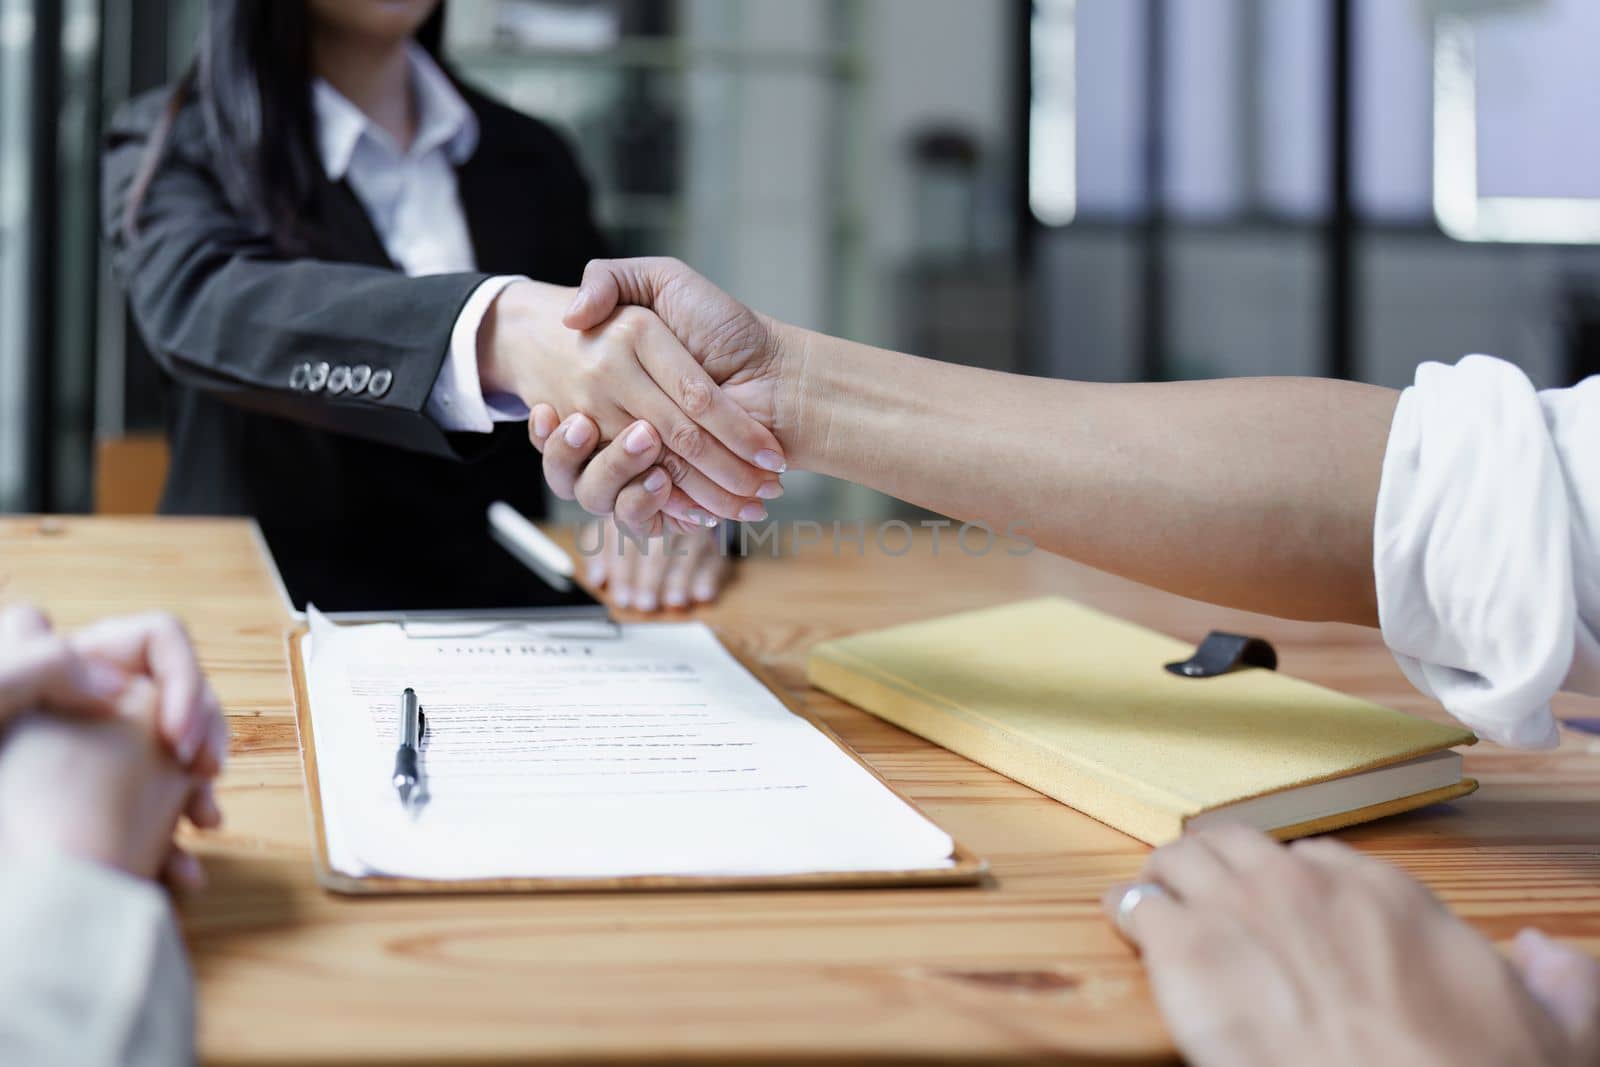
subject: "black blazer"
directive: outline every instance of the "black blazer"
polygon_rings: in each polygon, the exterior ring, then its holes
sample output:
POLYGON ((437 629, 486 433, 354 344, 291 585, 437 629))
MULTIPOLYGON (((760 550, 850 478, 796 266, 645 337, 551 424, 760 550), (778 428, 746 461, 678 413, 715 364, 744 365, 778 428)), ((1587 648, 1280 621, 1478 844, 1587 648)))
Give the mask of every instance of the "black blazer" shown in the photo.
POLYGON ((542 477, 523 423, 502 424, 493 434, 445 434, 423 410, 446 354, 455 317, 476 286, 492 274, 522 274, 552 283, 577 284, 587 260, 606 253, 591 214, 589 189, 568 147, 550 127, 461 87, 480 124, 479 148, 457 171, 459 191, 480 272, 407 278, 389 259, 362 205, 347 184, 323 180, 315 192, 308 228, 316 234, 313 255, 288 259, 236 215, 222 194, 196 107, 190 105, 177 117, 165 158, 141 208, 136 237, 124 237, 123 206, 168 96, 163 90, 124 105, 111 123, 104 150, 103 223, 116 271, 144 340, 170 381, 168 420, 173 459, 160 510, 170 514, 255 515, 268 527, 337 528, 355 535, 410 517, 481 525, 488 502, 504 498, 533 516, 543 513, 542 477), (365 386, 334 394, 304 367, 360 368, 352 380, 365 386))

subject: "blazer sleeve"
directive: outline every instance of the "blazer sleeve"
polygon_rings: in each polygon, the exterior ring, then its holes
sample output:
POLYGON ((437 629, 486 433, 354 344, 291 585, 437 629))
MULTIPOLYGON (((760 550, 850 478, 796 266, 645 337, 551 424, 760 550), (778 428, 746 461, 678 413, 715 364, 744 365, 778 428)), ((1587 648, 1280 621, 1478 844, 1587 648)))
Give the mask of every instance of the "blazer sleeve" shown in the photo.
POLYGON ((103 224, 116 276, 127 293, 135 321, 155 359, 170 376, 189 387, 214 393, 233 403, 321 428, 417 451, 454 457, 476 450, 471 439, 452 438, 426 416, 426 402, 447 353, 457 314, 487 274, 469 272, 413 278, 384 268, 281 255, 267 235, 256 231, 236 215, 208 164, 196 114, 180 115, 163 161, 147 191, 132 237, 123 226, 124 209, 154 128, 155 99, 146 98, 122 108, 108 130, 103 159, 103 224), (328 367, 366 368, 356 377, 365 387, 332 393, 326 388, 328 367))
POLYGON ((0 884, 0 1030, 0 1061, 8 1064, 133 1065, 163 1067, 194 1062, 194 1010, 192 981, 181 939, 166 895, 154 885, 77 858, 42 858, 7 861, 0 884))

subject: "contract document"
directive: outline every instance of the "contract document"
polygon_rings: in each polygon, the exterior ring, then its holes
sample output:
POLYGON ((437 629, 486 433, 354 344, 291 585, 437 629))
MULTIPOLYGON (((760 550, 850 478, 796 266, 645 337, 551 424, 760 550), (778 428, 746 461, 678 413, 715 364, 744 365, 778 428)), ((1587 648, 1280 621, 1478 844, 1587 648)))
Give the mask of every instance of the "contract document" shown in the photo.
POLYGON ((328 864, 339 874, 436 880, 603 878, 656 875, 736 877, 941 869, 955 863, 953 841, 813 725, 793 713, 727 652, 709 629, 697 623, 624 625, 618 637, 540 636, 534 631, 472 636, 419 636, 393 624, 336 627, 312 613, 310 631, 300 637, 328 864), (400 694, 415 689, 423 710, 418 797, 403 803, 393 782, 400 694))

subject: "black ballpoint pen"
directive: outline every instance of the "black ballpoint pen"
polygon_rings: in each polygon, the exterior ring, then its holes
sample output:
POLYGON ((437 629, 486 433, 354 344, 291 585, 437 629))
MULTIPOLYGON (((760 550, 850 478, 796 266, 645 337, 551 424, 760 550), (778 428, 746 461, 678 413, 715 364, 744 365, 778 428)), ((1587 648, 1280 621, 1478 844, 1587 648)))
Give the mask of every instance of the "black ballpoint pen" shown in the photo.
POLYGON ((406 687, 400 698, 400 718, 398 742, 393 775, 393 781, 403 804, 409 806, 410 800, 419 783, 418 751, 422 729, 422 711, 414 690, 406 687))

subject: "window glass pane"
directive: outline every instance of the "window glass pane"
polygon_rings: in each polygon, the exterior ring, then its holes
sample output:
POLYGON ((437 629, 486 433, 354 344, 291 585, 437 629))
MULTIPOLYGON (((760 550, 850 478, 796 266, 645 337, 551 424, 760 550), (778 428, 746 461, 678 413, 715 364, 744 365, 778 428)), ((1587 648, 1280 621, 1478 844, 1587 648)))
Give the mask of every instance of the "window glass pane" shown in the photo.
POLYGON ((1432 127, 1431 112, 1432 73, 1431 32, 1426 13, 1419 5, 1391 0, 1358 0, 1356 12, 1355 142, 1355 195, 1358 212, 1368 220, 1406 223, 1427 222, 1432 219, 1431 190, 1432 127))
POLYGON ((1260 87, 1258 92, 1261 147, 1261 195, 1263 208, 1271 213, 1294 219, 1313 220, 1324 218, 1328 209, 1328 128, 1329 102, 1327 34, 1329 29, 1327 0, 1273 0, 1260 4, 1260 87))
POLYGON ((1144 59, 1145 5, 1134 0, 1078 0, 1076 45, 1077 67, 1077 214, 1094 218, 1132 218, 1142 213, 1146 201, 1141 160, 1145 100, 1144 59))
POLYGON ((1596 135, 1595 111, 1600 105, 1600 66, 1594 55, 1600 36, 1600 5, 1591 0, 1551 0, 1541 5, 1473 20, 1478 128, 1478 194, 1487 197, 1545 197, 1600 198, 1600 136, 1596 135))
POLYGON ((1164 99, 1166 154, 1165 205, 1178 218, 1202 220, 1231 217, 1247 210, 1249 193, 1242 136, 1241 73, 1245 5, 1238 0, 1184 0, 1166 5, 1165 50, 1167 69, 1164 99))

